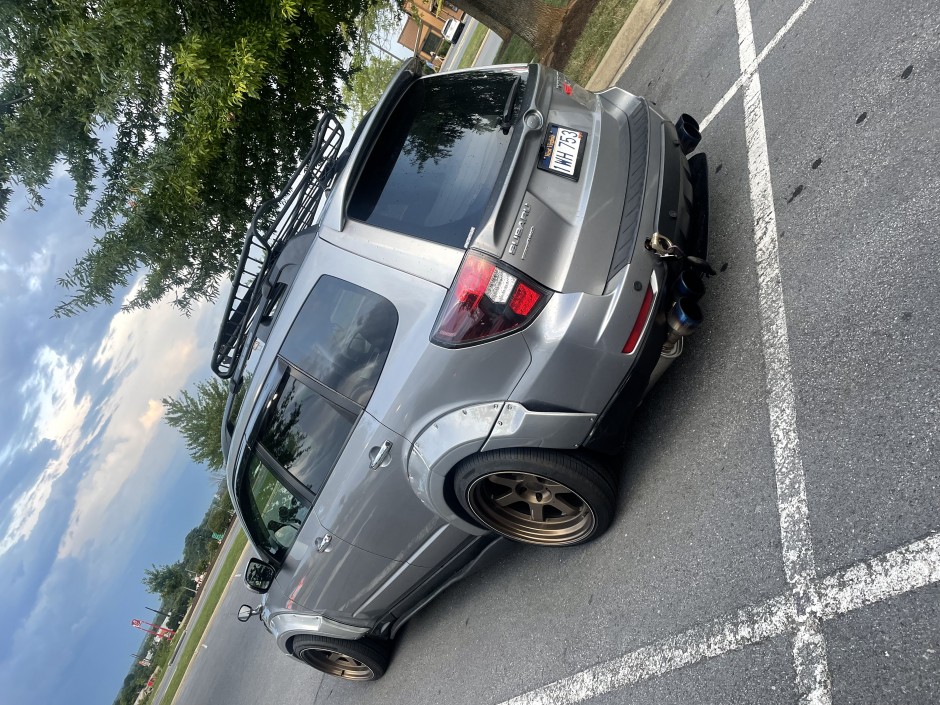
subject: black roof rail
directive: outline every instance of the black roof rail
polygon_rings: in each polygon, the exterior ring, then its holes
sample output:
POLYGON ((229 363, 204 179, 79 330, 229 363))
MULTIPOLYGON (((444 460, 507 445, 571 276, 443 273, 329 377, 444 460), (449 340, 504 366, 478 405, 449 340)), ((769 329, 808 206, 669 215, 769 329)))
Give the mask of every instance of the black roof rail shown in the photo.
POLYGON ((313 145, 280 193, 260 206, 253 217, 238 265, 232 277, 233 284, 214 348, 211 369, 221 379, 231 379, 236 372, 245 346, 256 327, 263 301, 264 282, 280 251, 290 239, 313 224, 320 202, 336 173, 335 165, 344 136, 344 129, 334 114, 325 113, 318 124, 313 145), (262 228, 265 219, 275 207, 278 211, 268 227, 262 228))

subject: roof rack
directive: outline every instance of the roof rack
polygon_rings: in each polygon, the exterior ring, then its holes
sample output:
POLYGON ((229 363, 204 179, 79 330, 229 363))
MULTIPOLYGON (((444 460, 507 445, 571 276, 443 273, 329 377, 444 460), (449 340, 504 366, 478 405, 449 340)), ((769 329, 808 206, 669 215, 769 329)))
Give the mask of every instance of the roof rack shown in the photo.
POLYGON ((318 124, 313 145, 280 193, 260 206, 253 217, 238 265, 232 277, 233 284, 214 348, 211 369, 221 379, 230 379, 236 372, 246 343, 251 335, 262 308, 264 281, 284 245, 293 237, 313 224, 321 199, 336 173, 335 165, 345 131, 334 114, 325 113, 318 124), (263 219, 276 207, 278 212, 268 227, 262 228, 263 219))

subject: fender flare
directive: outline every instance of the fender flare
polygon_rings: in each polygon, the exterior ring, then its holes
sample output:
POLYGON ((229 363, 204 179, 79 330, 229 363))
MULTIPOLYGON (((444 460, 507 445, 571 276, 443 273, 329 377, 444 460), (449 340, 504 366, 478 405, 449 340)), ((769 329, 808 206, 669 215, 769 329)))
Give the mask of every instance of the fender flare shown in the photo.
POLYGON ((452 508, 448 500, 450 471, 464 458, 479 452, 511 447, 536 447, 577 450, 588 436, 597 418, 593 413, 532 411, 515 401, 494 401, 460 408, 443 415, 424 428, 414 441, 407 463, 408 479, 414 492, 422 503, 449 523, 471 535, 481 535, 489 532, 465 519, 452 508))

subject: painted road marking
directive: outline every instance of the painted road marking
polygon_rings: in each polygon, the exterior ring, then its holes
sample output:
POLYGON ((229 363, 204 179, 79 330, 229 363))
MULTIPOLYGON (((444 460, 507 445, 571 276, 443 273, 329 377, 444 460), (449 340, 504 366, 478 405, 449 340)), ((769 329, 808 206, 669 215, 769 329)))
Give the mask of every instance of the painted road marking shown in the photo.
POLYGON ((810 529, 805 480, 796 425, 795 405, 772 188, 760 79, 758 66, 815 0, 805 0, 758 56, 748 0, 734 0, 739 46, 740 77, 702 123, 703 130, 738 91, 743 90, 746 138, 762 336, 784 568, 790 590, 785 594, 699 626, 509 700, 500 705, 559 705, 577 703, 782 634, 792 634, 797 691, 806 705, 830 705, 832 701, 827 651, 820 624, 840 615, 940 581, 940 532, 914 543, 821 579, 817 577, 810 529))
MULTIPOLYGON (((802 627, 796 608, 799 601, 795 589, 780 596, 730 614, 585 670, 504 702, 499 705, 570 705, 603 695, 620 688, 631 685, 788 633, 799 633, 802 627)), ((809 584, 820 604, 819 620, 828 621, 857 609, 940 582, 940 532, 880 556, 860 562, 809 584)))
POLYGON ((812 586, 816 573, 796 415, 786 315, 778 252, 778 239, 760 80, 748 0, 734 0, 739 45, 739 59, 743 78, 744 116, 758 284, 758 306, 760 314, 771 437, 773 448, 782 551, 786 578, 794 593, 794 609, 798 627, 794 635, 792 649, 797 691, 806 705, 829 705, 831 701, 831 684, 825 640, 820 627, 818 601, 812 586))
POLYGON ((742 73, 715 106, 701 122, 700 129, 704 130, 741 88, 744 84, 757 70, 759 66, 780 41, 790 30, 796 22, 816 0, 805 0, 756 58, 753 62, 748 64, 747 67, 742 66, 742 73))

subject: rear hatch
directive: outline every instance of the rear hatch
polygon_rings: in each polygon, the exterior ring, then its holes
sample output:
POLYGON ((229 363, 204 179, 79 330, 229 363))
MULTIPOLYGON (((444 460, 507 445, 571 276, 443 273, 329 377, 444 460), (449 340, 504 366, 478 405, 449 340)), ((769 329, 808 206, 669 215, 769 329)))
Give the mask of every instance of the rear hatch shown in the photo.
MULTIPOLYGON (((647 154, 637 155, 642 169, 632 171, 629 157, 631 138, 628 116, 588 91, 571 83, 563 74, 545 67, 531 66, 529 76, 529 85, 517 127, 521 136, 509 158, 511 162, 497 206, 479 232, 473 247, 494 255, 550 289, 563 292, 580 291, 600 295, 606 286, 610 263, 613 258, 627 189, 628 175, 644 180, 647 154)), ((646 107, 636 98, 636 107, 645 112, 646 107)))
POLYGON ((602 293, 614 252, 628 180, 630 133, 626 114, 570 82, 557 71, 534 64, 445 74, 417 79, 404 91, 378 132, 369 154, 357 169, 345 214, 355 221, 461 250, 472 248, 500 259, 551 290, 602 293))

